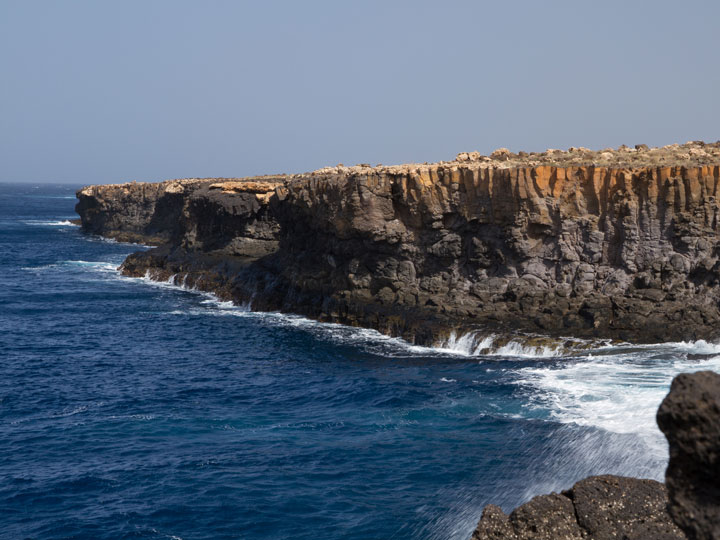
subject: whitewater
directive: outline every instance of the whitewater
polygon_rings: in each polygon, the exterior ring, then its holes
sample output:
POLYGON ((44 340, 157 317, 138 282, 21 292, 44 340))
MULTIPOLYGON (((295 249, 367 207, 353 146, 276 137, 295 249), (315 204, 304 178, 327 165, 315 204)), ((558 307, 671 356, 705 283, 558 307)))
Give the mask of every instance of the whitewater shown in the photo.
POLYGON ((321 323, 290 314, 260 313, 185 287, 179 275, 162 282, 121 276, 117 269, 127 253, 146 248, 85 236, 73 222, 73 186, 0 186, 0 266, 5 284, 0 291, 0 459, 4 459, 0 496, 7 538, 318 538, 469 538, 484 505, 491 502, 510 509, 538 494, 563 489, 589 474, 612 473, 663 480, 668 450, 653 418, 676 373, 720 368, 720 345, 703 341, 644 345, 568 340, 572 345, 533 345, 480 331, 451 337, 436 347, 418 347, 371 330, 321 323))

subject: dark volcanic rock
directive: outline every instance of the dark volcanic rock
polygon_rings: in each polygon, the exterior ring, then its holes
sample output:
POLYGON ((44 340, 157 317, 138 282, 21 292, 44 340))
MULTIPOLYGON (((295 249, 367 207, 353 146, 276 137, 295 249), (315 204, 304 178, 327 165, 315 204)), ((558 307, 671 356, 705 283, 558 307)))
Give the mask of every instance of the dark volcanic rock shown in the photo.
POLYGON ((278 224, 268 212, 268 199, 278 184, 275 177, 260 177, 250 181, 238 181, 234 179, 195 179, 173 180, 157 183, 131 183, 115 185, 90 186, 78 191, 76 210, 81 217, 81 225, 85 231, 120 240, 155 245, 167 243, 199 251, 221 251, 229 255, 244 255, 258 257, 274 252, 277 248, 278 224))
POLYGON ((682 532, 672 521, 666 509, 667 495, 665 488, 661 483, 654 481, 612 476, 595 476, 578 482, 568 491, 535 497, 506 516, 500 508, 490 504, 486 507, 472 539, 477 540, 503 539, 516 540, 613 540, 617 539, 636 540, 676 540, 685 538, 682 532))
MULTIPOLYGON (((209 253, 259 261, 241 276, 216 276, 221 282, 233 281, 237 301, 253 297, 253 308, 290 311, 324 320, 374 328, 421 343, 440 341, 452 330, 515 331, 561 336, 612 338, 646 342, 719 337, 720 322, 720 144, 693 143, 659 149, 627 148, 596 153, 584 149, 517 155, 502 149, 489 158, 471 153, 449 162, 381 167, 332 167, 305 174, 244 179, 190 179, 151 184, 93 186, 80 190, 78 208, 85 231, 147 243, 168 243, 187 259, 209 253)), ((160 276, 171 269, 152 267, 148 258, 148 269, 160 276)), ((203 272, 222 271, 213 260, 203 272)))
POLYGON ((692 374, 680 374, 673 382, 670 392, 661 405, 657 415, 658 424, 669 441, 670 458, 666 478, 670 499, 670 512, 674 520, 686 533, 688 538, 702 540, 720 540, 720 375, 709 370, 692 374))
POLYGON ((515 510, 510 514, 509 521, 518 539, 535 538, 539 540, 568 540, 581 538, 581 531, 575 519, 572 502, 565 496, 554 493, 549 495, 538 496, 515 510))
POLYGON ((649 480, 612 476, 597 476, 579 482, 566 494, 572 499, 578 524, 584 532, 586 538, 597 540, 609 540, 619 538, 669 540, 685 537, 669 517, 667 510, 667 491, 661 483, 649 480))
POLYGON ((583 536, 575 519, 572 503, 567 497, 554 493, 550 495, 539 496, 513 511, 509 517, 497 506, 489 505, 485 508, 479 524, 471 540, 523 540, 527 539, 548 540, 580 540, 583 536))
POLYGON ((516 535, 507 515, 498 506, 490 504, 486 506, 483 510, 482 516, 474 533, 471 540, 501 540, 508 539, 513 540, 516 535))

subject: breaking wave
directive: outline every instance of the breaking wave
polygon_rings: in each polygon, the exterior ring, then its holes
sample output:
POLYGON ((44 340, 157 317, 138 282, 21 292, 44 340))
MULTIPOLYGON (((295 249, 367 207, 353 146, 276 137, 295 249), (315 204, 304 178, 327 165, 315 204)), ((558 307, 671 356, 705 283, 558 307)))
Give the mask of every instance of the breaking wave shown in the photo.
MULTIPOLYGON (((458 336, 455 332, 437 347, 417 346, 371 329, 357 328, 334 323, 322 323, 297 315, 274 312, 253 312, 251 304, 237 305, 214 295, 188 286, 185 277, 176 274, 158 282, 149 272, 142 278, 122 277, 110 263, 68 261, 92 270, 111 273, 118 279, 144 283, 150 286, 187 291, 203 298, 167 313, 176 316, 221 316, 250 317, 266 325, 296 328, 310 333, 318 339, 354 347, 390 358, 414 356, 429 358, 453 357, 475 359, 482 365, 513 363, 507 369, 526 401, 519 415, 594 428, 617 435, 614 448, 606 447, 596 453, 591 447, 597 441, 585 438, 577 441, 565 441, 566 447, 587 455, 600 464, 604 456, 614 454, 618 463, 617 473, 642 475, 660 478, 667 459, 666 441, 655 424, 655 413, 674 376, 682 372, 712 369, 720 371, 720 344, 703 341, 641 345, 619 344, 570 338, 554 339, 541 336, 507 336, 474 332, 458 336)), ((441 383, 456 383, 455 378, 443 377, 441 383)))
POLYGON ((72 221, 65 219, 67 220, 27 220, 23 221, 24 224, 34 226, 59 227, 75 227, 80 226, 72 221))
POLYGON ((681 373, 708 369, 720 371, 720 345, 701 341, 638 346, 625 346, 607 347, 592 352, 582 357, 549 364, 523 367, 517 371, 517 384, 530 390, 530 407, 549 411, 551 418, 560 422, 594 427, 617 434, 635 434, 646 443, 653 458, 664 463, 667 458, 667 444, 655 421, 655 414, 674 377, 681 373))
POLYGON ((526 358, 555 358, 575 354, 586 349, 603 345, 604 341, 590 341, 573 338, 550 338, 545 336, 484 334, 479 332, 468 332, 458 337, 457 332, 451 332, 450 336, 437 347, 441 350, 448 351, 461 355, 478 357, 491 356, 526 358))

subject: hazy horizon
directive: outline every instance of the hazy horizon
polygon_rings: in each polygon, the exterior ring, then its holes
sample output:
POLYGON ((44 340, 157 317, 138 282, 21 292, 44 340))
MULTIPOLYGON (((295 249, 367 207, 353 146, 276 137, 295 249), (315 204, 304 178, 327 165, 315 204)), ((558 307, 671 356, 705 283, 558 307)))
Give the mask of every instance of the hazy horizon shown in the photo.
POLYGON ((693 140, 718 141, 720 71, 716 57, 720 41, 713 25, 720 15, 720 6, 712 2, 653 2, 585 4, 564 1, 547 3, 405 2, 332 3, 248 2, 131 1, 114 4, 87 1, 27 2, 5 0, 0 5, 0 64, 4 76, 0 91, 3 106, 0 139, 1 182, 89 184, 191 177, 228 177, 303 172, 334 164, 423 162, 453 159, 458 152, 476 150, 486 154, 499 147, 529 151, 582 146, 597 149, 644 143, 654 147, 693 140))

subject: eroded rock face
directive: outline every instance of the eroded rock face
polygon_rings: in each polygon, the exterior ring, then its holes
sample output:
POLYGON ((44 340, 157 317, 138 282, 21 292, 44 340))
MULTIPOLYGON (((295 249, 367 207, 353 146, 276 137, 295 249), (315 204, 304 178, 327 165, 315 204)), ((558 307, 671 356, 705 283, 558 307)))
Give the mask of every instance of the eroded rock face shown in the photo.
POLYGON ((128 234, 170 244, 175 252, 158 268, 158 256, 136 256, 133 268, 151 270, 161 276, 194 266, 195 277, 234 283, 227 293, 240 302, 254 297, 253 308, 292 311, 322 320, 370 327, 420 343, 433 343, 447 336, 450 329, 525 332, 648 341, 712 338, 720 336, 720 248, 718 230, 720 175, 720 144, 692 143, 655 149, 643 147, 594 152, 584 149, 528 154, 498 150, 489 157, 467 152, 451 162, 383 167, 330 167, 306 174, 274 177, 173 181, 160 184, 128 184, 120 186, 93 186, 80 191, 78 209, 86 230, 117 237, 128 234), (229 275, 215 259, 198 269, 198 254, 209 253, 258 261, 240 275, 229 275))
POLYGON ((268 212, 268 201, 278 184, 275 177, 262 177, 250 182, 239 179, 194 179, 174 180, 158 183, 132 183, 115 185, 89 186, 79 191, 76 211, 80 214, 82 226, 86 231, 119 240, 154 245, 169 244, 189 250, 258 258, 277 250, 279 225, 268 212))
POLYGON ((666 475, 666 481, 670 498, 670 514, 691 540, 720 540, 720 375, 709 370, 692 374, 680 374, 672 383, 671 391, 660 406, 657 417, 658 424, 669 441, 670 459, 666 475))
POLYGON ((628 540, 677 540, 687 538, 672 521, 667 511, 667 493, 664 485, 656 481, 612 476, 590 477, 575 484, 573 488, 560 494, 541 495, 517 508, 508 517, 498 506, 488 505, 471 540, 505 539, 510 540, 606 540, 622 538, 628 540))
POLYGON ((80 216, 82 226, 85 231, 121 241, 150 244, 159 244, 169 241, 177 230, 179 219, 185 203, 185 194, 196 187, 196 182, 191 180, 179 182, 173 181, 158 183, 131 183, 125 184, 88 186, 77 192, 78 202, 75 209, 80 216))
POLYGON ((715 323, 720 323, 718 277, 717 192, 720 167, 610 169, 599 167, 548 167, 500 169, 455 165, 411 168, 397 173, 391 170, 328 174, 287 184, 271 204, 281 227, 282 272, 288 281, 306 291, 315 285, 304 278, 310 274, 329 276, 316 289, 337 313, 363 312, 355 307, 370 302, 377 306, 403 306, 460 322, 530 331, 653 341, 716 335, 715 323))

